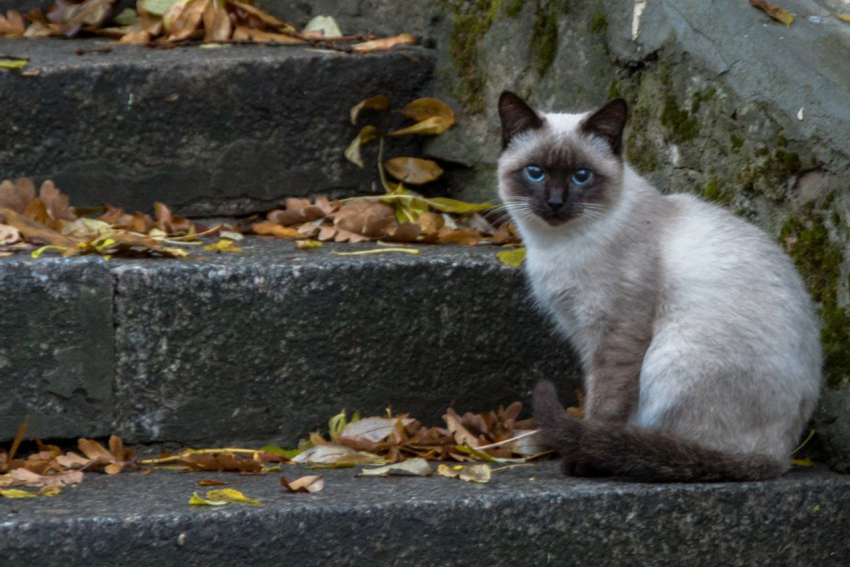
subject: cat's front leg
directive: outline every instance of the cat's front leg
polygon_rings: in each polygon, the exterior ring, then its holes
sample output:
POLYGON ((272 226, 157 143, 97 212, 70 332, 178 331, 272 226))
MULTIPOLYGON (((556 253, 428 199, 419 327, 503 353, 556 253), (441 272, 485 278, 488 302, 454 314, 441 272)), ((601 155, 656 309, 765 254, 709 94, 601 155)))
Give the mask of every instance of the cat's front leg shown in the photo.
POLYGON ((643 332, 634 325, 624 325, 606 334, 589 359, 585 381, 586 395, 584 411, 585 419, 626 422, 637 405, 639 394, 639 379, 644 357, 650 342, 651 335, 649 331, 643 332))

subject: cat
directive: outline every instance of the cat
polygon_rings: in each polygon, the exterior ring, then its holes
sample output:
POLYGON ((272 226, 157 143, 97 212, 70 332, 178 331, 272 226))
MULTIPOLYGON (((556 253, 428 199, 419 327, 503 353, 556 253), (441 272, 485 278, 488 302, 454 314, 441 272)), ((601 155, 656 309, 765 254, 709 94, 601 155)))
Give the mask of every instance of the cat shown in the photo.
POLYGON ((617 98, 596 111, 580 114, 538 113, 512 92, 503 92, 499 100, 503 147, 498 162, 499 194, 528 251, 524 267, 536 302, 547 311, 579 356, 585 375, 585 418, 580 420, 565 412, 551 381, 540 382, 533 393, 534 413, 545 441, 563 455, 563 472, 579 476, 623 476, 637 480, 661 482, 762 480, 779 476, 790 468, 790 457, 817 402, 821 383, 822 361, 818 324, 810 297, 789 258, 763 231, 725 210, 685 194, 663 195, 624 162, 623 138, 628 104, 617 98))

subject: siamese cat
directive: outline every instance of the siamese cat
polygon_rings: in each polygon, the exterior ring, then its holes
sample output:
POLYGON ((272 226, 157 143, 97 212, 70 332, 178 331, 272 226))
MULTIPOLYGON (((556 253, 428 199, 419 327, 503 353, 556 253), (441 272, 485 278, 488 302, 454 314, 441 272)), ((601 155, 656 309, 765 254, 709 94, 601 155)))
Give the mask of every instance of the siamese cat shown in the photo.
POLYGON ((515 94, 505 91, 498 102, 503 141, 498 170, 500 195, 527 248, 526 271, 535 298, 578 353, 585 375, 585 417, 581 421, 564 412, 551 382, 541 382, 534 391, 534 411, 545 440, 563 455, 566 474, 623 476, 645 481, 755 481, 779 476, 790 467, 790 457, 818 400, 822 363, 818 324, 810 298, 790 259, 763 231, 722 209, 686 194, 662 195, 623 160, 623 135, 628 105, 618 98, 593 113, 575 114, 537 113, 515 94))

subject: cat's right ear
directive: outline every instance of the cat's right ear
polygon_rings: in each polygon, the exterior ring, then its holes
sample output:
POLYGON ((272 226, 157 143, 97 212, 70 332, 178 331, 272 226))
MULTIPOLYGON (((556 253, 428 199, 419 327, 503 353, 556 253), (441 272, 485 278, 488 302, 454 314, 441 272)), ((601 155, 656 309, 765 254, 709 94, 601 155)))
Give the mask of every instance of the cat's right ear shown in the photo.
POLYGON ((502 150, 506 148, 512 138, 521 133, 531 129, 538 129, 542 127, 543 123, 539 115, 518 96, 512 92, 504 91, 500 96, 498 105, 502 128, 502 150))

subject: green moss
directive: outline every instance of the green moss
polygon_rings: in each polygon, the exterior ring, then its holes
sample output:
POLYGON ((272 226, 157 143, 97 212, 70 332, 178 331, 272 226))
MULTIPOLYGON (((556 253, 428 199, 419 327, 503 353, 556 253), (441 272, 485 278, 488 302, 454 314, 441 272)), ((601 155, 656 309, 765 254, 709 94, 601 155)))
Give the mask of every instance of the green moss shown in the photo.
POLYGON ((700 130, 698 121, 696 117, 691 115, 687 110, 679 108, 674 95, 668 95, 663 106, 660 118, 661 123, 665 128, 671 141, 675 143, 680 143, 692 140, 698 136, 700 130))
POLYGON ((613 99, 624 96, 622 95, 620 82, 616 78, 610 85, 607 93, 609 99, 613 99))
POLYGON ((715 178, 711 178, 706 185, 703 194, 706 200, 717 203, 724 203, 728 198, 723 190, 723 185, 715 178))
POLYGON ((730 138, 730 142, 733 150, 737 151, 740 150, 743 145, 743 139, 733 133, 730 138))
POLYGON ((517 18, 521 13, 523 8, 527 2, 527 0, 506 0, 503 4, 503 10, 506 15, 511 18, 517 18))
POLYGON ((850 316, 845 308, 838 305, 838 287, 840 279, 840 268, 843 258, 841 246, 830 240, 828 230, 820 213, 810 211, 797 218, 793 217, 786 221, 781 230, 781 238, 808 287, 813 299, 819 304, 821 317, 824 323, 821 336, 823 348, 827 383, 835 388, 845 382, 850 373, 850 316))
POLYGON ((606 14, 603 12, 597 12, 592 18, 590 22, 590 30, 595 33, 603 34, 607 32, 608 24, 606 14))
POLYGON ((531 46, 533 50, 537 64, 537 71, 540 76, 544 76, 551 66, 554 61, 557 52, 558 36, 558 27, 556 5, 546 8, 538 8, 534 23, 531 40, 531 46))
POLYGON ((486 82, 486 78, 479 66, 478 44, 490 28, 502 9, 502 0, 442 0, 438 5, 444 10, 450 13, 453 25, 451 30, 449 52, 455 72, 456 79, 452 88, 452 94, 458 98, 471 113, 482 113, 486 105, 482 97, 486 82))

